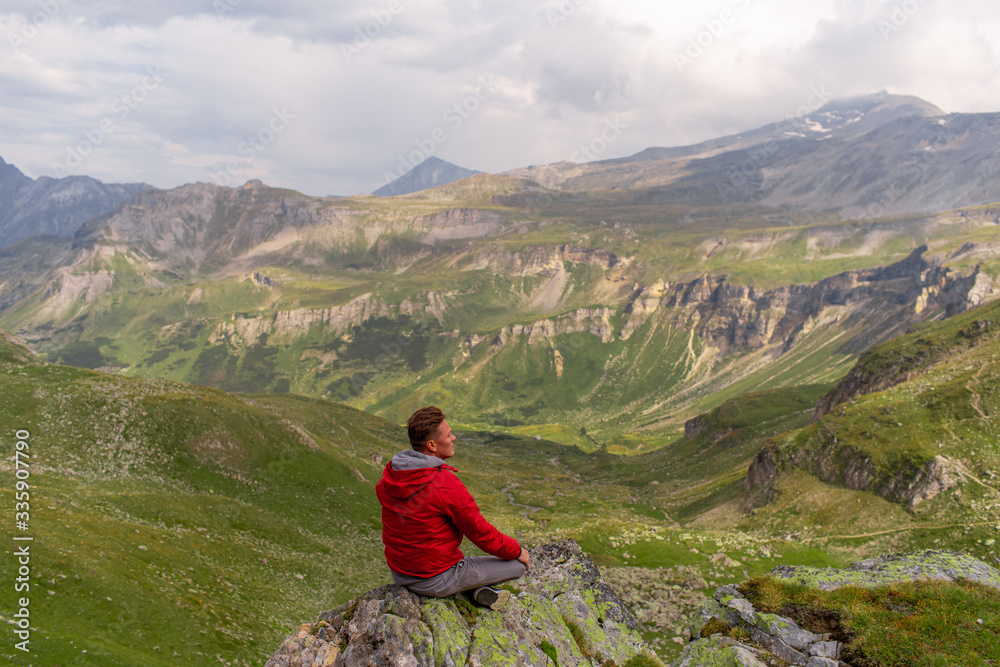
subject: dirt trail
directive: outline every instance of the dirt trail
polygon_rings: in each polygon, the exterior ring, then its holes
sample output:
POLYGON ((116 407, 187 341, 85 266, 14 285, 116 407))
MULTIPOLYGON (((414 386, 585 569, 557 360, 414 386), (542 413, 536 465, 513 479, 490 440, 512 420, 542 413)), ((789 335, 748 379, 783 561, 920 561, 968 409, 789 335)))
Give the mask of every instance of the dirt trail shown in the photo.
POLYGON ((988 419, 988 415, 983 410, 981 406, 982 398, 980 394, 973 389, 972 384, 974 380, 978 380, 984 368, 980 367, 977 371, 974 377, 967 381, 965 386, 973 397, 972 406, 983 419, 988 419))
POLYGON ((992 521, 935 525, 909 527, 852 535, 826 535, 811 537, 801 538, 801 542, 808 542, 823 539, 849 539, 864 538, 909 531, 944 529, 958 527, 970 527, 996 525, 998 521, 994 520, 992 521))
POLYGON ((532 506, 515 502, 515 497, 512 491, 522 485, 519 483, 513 483, 501 489, 501 493, 506 493, 508 497, 508 502, 513 506, 517 506, 525 509, 519 512, 524 518, 536 521, 538 521, 530 515, 545 508, 532 506))

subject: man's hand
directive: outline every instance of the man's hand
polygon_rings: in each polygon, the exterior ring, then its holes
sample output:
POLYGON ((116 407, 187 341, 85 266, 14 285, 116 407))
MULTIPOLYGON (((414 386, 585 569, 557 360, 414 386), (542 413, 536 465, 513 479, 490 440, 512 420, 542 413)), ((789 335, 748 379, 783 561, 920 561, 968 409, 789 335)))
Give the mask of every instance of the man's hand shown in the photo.
POLYGON ((530 569, 530 557, 528 551, 522 548, 520 554, 516 560, 523 563, 526 567, 526 571, 530 569))

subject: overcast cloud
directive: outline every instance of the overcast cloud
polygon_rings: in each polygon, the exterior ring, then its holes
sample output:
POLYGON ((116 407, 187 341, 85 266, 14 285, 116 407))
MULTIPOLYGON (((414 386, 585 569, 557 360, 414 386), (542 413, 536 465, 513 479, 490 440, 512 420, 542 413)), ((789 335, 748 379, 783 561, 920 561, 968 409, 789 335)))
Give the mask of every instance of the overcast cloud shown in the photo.
POLYGON ((196 180, 240 184, 251 178, 317 195, 370 192, 429 153, 469 168, 493 172, 581 157, 577 151, 613 122, 621 133, 598 158, 621 157, 651 146, 683 145, 781 120, 819 88, 839 98, 882 90, 919 96, 949 112, 1000 111, 1000 6, 986 0, 815 0, 722 0, 700 3, 668 3, 633 0, 494 1, 474 0, 386 0, 364 1, 164 0, 157 2, 77 0, 0 1, 0 156, 31 176, 81 174, 112 182, 144 181, 165 189, 196 180))

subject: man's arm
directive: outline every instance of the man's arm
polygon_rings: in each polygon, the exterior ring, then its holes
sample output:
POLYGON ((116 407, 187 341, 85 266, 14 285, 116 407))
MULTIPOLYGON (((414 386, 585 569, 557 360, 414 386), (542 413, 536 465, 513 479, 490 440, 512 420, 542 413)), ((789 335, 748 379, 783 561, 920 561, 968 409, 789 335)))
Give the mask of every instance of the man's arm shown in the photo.
POLYGON ((486 553, 508 560, 518 560, 528 565, 528 554, 515 539, 502 533, 484 518, 471 495, 459 479, 453 475, 454 484, 449 487, 447 507, 449 517, 466 537, 486 553))

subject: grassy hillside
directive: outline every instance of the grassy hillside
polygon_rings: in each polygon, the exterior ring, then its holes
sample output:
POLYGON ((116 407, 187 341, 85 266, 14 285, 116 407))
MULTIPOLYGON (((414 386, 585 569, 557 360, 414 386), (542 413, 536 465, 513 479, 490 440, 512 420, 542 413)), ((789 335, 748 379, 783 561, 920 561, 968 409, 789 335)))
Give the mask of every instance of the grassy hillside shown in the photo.
MULTIPOLYGON (((776 459, 793 462, 832 481, 851 484, 851 475, 840 466, 865 465, 867 479, 865 487, 896 500, 921 481, 916 475, 934 461, 944 461, 954 483, 962 482, 960 507, 971 517, 1000 518, 1000 450, 997 446, 1000 367, 1000 304, 990 304, 893 340, 870 351, 825 402, 830 410, 811 426, 774 444, 776 459)), ((919 501, 911 504, 921 513, 940 511, 939 502, 931 501, 925 509, 919 501)), ((947 512, 955 510, 950 503, 947 512)))
MULTIPOLYGON (((371 566, 382 557, 372 483, 382 467, 374 459, 397 451, 401 429, 382 420, 342 406, 297 396, 242 396, 170 382, 141 380, 24 360, 18 348, 5 343, 0 358, 2 429, 11 448, 14 431, 29 431, 31 518, 25 535, 32 535, 31 644, 34 664, 89 665, 204 665, 222 655, 224 664, 259 665, 298 619, 314 615, 317 605, 335 605, 363 588, 386 582, 386 571, 371 566)), ((4 502, 13 507, 14 464, 6 454, 1 474, 4 502)), ((3 651, 10 664, 27 665, 32 661, 8 644, 3 651)), ((4 550, 4 571, 13 572, 11 550, 4 550)))
MULTIPOLYGON (((234 665, 259 665, 296 624, 388 579, 382 560, 377 506, 372 487, 386 458, 399 449, 403 434, 398 426, 348 407, 295 395, 247 395, 167 381, 150 381, 43 363, 6 338, 0 349, 0 375, 3 431, 30 431, 32 510, 28 533, 33 537, 32 642, 33 654, 65 665, 200 665, 217 660, 234 665)), ((462 430, 454 462, 488 518, 530 546, 570 536, 579 541, 636 609, 645 635, 669 659, 704 598, 715 586, 766 573, 777 564, 845 565, 850 560, 892 549, 924 547, 960 548, 986 559, 996 558, 995 524, 974 519, 965 501, 985 501, 965 483, 961 502, 944 493, 931 511, 914 513, 875 494, 823 482, 801 471, 781 476, 777 500, 746 515, 742 479, 760 444, 807 426, 815 402, 831 385, 766 390, 734 397, 694 420, 687 435, 655 451, 624 457, 600 449, 591 453, 532 436, 462 430)), ((7 456, 0 477, 6 502, 13 502, 14 464, 7 456)), ((10 648, 3 654, 14 665, 29 662, 10 648)))

